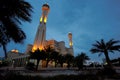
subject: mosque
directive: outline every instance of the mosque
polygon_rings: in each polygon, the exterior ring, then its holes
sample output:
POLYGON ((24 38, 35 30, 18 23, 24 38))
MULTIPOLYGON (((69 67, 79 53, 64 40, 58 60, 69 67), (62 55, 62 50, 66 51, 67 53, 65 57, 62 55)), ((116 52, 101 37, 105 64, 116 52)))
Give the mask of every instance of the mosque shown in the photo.
POLYGON ((69 53, 69 54, 73 55, 73 48, 72 37, 72 33, 70 33, 68 34, 69 42, 70 45, 69 46, 71 47, 67 48, 65 46, 65 42, 63 41, 58 42, 58 41, 51 39, 53 40, 46 40, 46 26, 48 14, 50 10, 50 8, 48 4, 44 4, 42 7, 42 16, 41 16, 39 25, 37 31, 35 38, 34 43, 33 45, 29 44, 28 45, 26 52, 27 53, 29 53, 29 51, 35 51, 37 49, 44 50, 45 47, 50 45, 50 46, 60 53, 61 54, 65 55, 65 54, 69 53))
POLYGON ((21 63, 17 64, 19 63, 17 62, 22 62, 22 65, 26 64, 27 59, 28 61, 29 53, 30 51, 34 51, 33 52, 38 49, 43 50, 44 50, 45 47, 48 46, 52 47, 55 51, 59 52, 59 54, 66 55, 64 54, 69 54, 74 55, 73 44, 72 38, 72 34, 73 33, 69 32, 67 38, 68 36, 69 42, 69 47, 68 49, 65 45, 65 42, 63 41, 57 41, 53 39, 51 40, 46 40, 46 26, 48 14, 50 10, 50 6, 47 4, 43 4, 42 9, 42 13, 39 24, 36 34, 34 41, 34 43, 32 44, 28 44, 26 50, 24 54, 20 54, 17 50, 12 50, 9 52, 8 53, 8 57, 15 65, 16 62, 16 65, 21 65, 19 64, 21 63))

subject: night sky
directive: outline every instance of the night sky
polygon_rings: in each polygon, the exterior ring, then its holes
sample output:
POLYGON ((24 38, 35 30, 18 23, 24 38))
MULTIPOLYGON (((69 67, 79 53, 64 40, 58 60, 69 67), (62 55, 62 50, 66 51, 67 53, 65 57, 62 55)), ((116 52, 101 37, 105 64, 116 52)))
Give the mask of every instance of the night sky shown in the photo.
MULTIPOLYGON (((25 0, 29 2, 33 7, 32 19, 31 23, 25 22, 22 23, 21 27, 26 34, 27 37, 23 44, 14 44, 14 42, 9 43, 7 46, 7 51, 11 50, 12 49, 18 49, 20 53, 21 52, 25 52, 28 43, 29 44, 33 44, 35 36, 39 23, 39 19, 42 13, 41 8, 42 5, 47 2, 48 3, 50 7, 50 11, 48 17, 48 21, 46 25, 47 29, 46 36, 47 40, 54 39, 58 41, 65 41, 66 47, 69 47, 68 42, 68 36, 67 36, 69 32, 72 32, 73 36, 73 41, 74 53, 75 57, 78 53, 84 52, 90 57, 92 61, 102 61, 102 60, 104 57, 104 55, 98 57, 98 54, 91 54, 90 49, 92 48, 92 44, 95 43, 96 40, 101 41, 99 40, 103 38, 106 42, 107 41, 111 39, 120 40, 120 0, 25 0)), ((115 54, 110 53, 110 58, 112 59, 120 57, 120 52, 115 52, 115 54)), ((3 56, 3 51, 1 46, 0 50, 1 52, 0 56, 3 56)))

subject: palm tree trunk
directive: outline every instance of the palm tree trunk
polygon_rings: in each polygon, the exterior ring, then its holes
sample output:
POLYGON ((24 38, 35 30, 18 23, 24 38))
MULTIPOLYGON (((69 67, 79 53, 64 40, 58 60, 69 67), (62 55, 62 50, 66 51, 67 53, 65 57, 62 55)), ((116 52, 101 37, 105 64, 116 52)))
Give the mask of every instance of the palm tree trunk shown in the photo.
POLYGON ((39 61, 41 60, 37 60, 36 70, 38 70, 39 61))
POLYGON ((58 61, 56 60, 54 60, 55 64, 55 67, 57 67, 58 61))
POLYGON ((55 61, 55 69, 57 65, 57 61, 55 61))
POLYGON ((113 67, 110 61, 110 59, 107 51, 104 52, 108 66, 112 68, 113 67))
POLYGON ((49 60, 47 60, 46 65, 46 69, 48 66, 49 60))
POLYGON ((7 54, 6 45, 4 44, 2 44, 5 56, 5 59, 7 59, 7 54))
POLYGON ((67 67, 69 70, 70 66, 70 62, 68 60, 67 65, 68 63, 67 67))
POLYGON ((63 63, 60 63, 60 66, 63 67, 63 63))

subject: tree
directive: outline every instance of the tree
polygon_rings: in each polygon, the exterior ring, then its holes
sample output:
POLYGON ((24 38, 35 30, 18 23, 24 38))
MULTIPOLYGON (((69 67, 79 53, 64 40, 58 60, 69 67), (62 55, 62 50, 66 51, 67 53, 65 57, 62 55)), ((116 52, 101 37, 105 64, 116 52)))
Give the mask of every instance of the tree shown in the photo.
POLYGON ((94 43, 93 46, 93 47, 90 51, 93 53, 100 53, 99 55, 100 57, 101 53, 105 53, 104 54, 106 59, 106 61, 108 64, 108 66, 112 68, 113 67, 110 61, 109 55, 109 51, 110 52, 114 53, 114 51, 120 51, 120 45, 117 45, 120 41, 112 39, 107 42, 104 42, 104 40, 102 38, 101 41, 96 41, 95 45, 94 43))
POLYGON ((0 40, 0 46, 1 44, 4 48, 5 56, 5 58, 7 58, 6 53, 6 47, 7 43, 11 41, 12 40, 16 43, 22 43, 23 41, 26 37, 26 35, 25 34, 19 26, 21 23, 21 21, 25 21, 30 22, 31 20, 31 16, 30 12, 32 12, 32 7, 29 3, 24 0, 0 0, 0 13, 1 11, 0 16, 0 28, 2 31, 0 33, 1 34, 1 33, 5 35, 1 35, 0 36, 1 37, 3 38, 0 40), (4 40, 5 38, 5 42, 4 40), (4 45, 3 43, 4 41, 4 45))
POLYGON ((43 60, 47 57, 45 56, 46 54, 44 50, 40 50, 38 49, 33 52, 30 52, 30 58, 32 59, 36 59, 37 61, 36 69, 37 71, 38 67, 40 60, 43 60))
POLYGON ((70 55, 72 54, 67 54, 66 53, 65 58, 67 65, 67 67, 70 68, 70 63, 74 62, 73 61, 74 56, 70 55))
POLYGON ((55 60, 55 67, 56 67, 58 59, 59 53, 60 52, 54 51, 51 53, 51 58, 54 62, 55 60))
POLYGON ((6 33, 2 31, 4 31, 4 27, 3 29, 2 25, 0 25, 0 46, 3 46, 3 49, 5 54, 5 58, 7 58, 7 56, 6 45, 10 40, 9 41, 8 37, 4 37, 8 35, 4 34, 6 33))
POLYGON ((85 54, 87 53, 81 52, 81 54, 78 54, 75 58, 75 62, 79 70, 82 69, 83 69, 83 65, 86 61, 87 60, 91 59, 85 54))
POLYGON ((51 55, 55 50, 49 45, 45 47, 44 50, 45 51, 47 56, 46 55, 46 59, 47 63, 46 61, 46 67, 48 67, 48 65, 49 61, 53 58, 51 58, 51 55))
POLYGON ((65 63, 65 56, 61 54, 59 54, 58 57, 58 64, 59 62, 62 68, 63 66, 64 61, 65 63))

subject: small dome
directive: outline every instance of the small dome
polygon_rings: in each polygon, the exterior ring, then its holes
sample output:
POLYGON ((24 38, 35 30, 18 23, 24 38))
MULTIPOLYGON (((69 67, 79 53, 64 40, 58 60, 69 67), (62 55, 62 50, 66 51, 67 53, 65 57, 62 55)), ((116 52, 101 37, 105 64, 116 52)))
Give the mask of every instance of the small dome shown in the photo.
POLYGON ((68 35, 72 35, 71 31, 70 33, 69 31, 68 35))
POLYGON ((50 8, 48 4, 46 3, 45 5, 44 3, 42 7, 46 7, 50 8))

